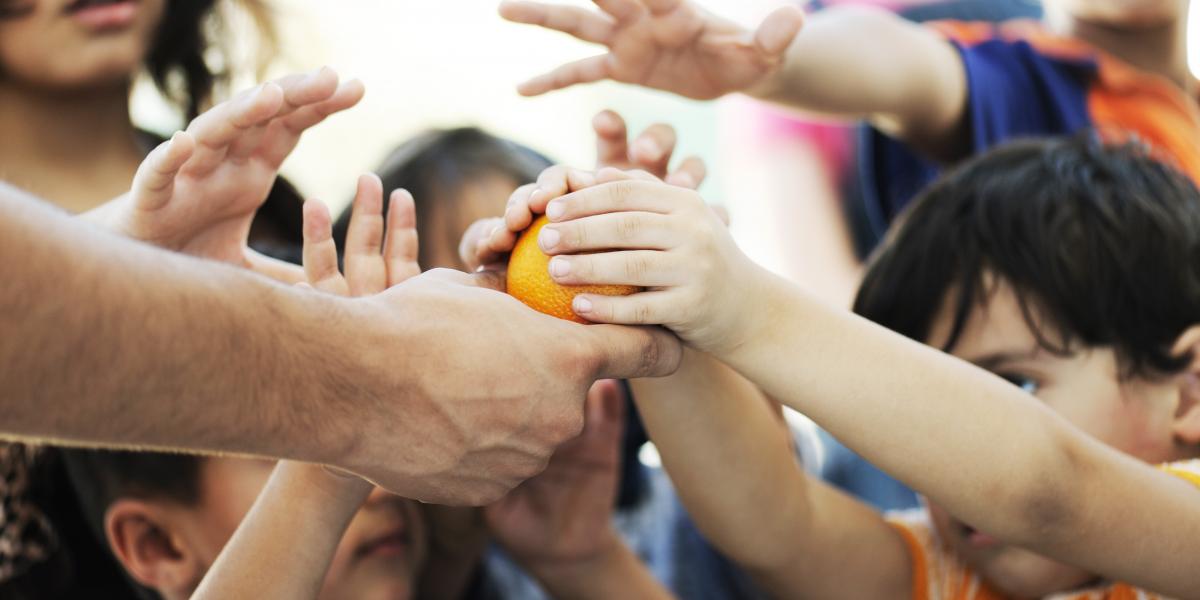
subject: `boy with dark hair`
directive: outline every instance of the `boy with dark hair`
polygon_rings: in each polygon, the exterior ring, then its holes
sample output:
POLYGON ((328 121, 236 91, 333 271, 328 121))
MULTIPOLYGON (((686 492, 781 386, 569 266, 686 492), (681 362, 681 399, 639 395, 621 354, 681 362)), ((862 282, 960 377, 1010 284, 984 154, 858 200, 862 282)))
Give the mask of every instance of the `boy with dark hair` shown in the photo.
POLYGON ((560 284, 633 284, 648 290, 628 297, 577 296, 574 309, 592 321, 666 325, 693 348, 676 376, 634 384, 639 408, 686 505, 710 539, 780 597, 945 598, 1135 598, 1134 586, 1172 597, 1196 597, 1200 578, 1194 562, 1200 536, 1200 196, 1189 179, 1130 147, 1107 148, 1081 136, 1071 140, 1023 143, 991 152, 943 178, 914 203, 875 257, 856 305, 862 314, 913 339, 825 306, 747 259, 697 195, 638 176, 611 171, 569 174, 576 191, 563 196, 568 179, 546 183, 532 208, 551 216, 538 241, 553 257, 549 270, 560 284), (925 495, 930 510, 886 517, 802 473, 775 433, 758 390, 810 416, 853 449, 925 495))

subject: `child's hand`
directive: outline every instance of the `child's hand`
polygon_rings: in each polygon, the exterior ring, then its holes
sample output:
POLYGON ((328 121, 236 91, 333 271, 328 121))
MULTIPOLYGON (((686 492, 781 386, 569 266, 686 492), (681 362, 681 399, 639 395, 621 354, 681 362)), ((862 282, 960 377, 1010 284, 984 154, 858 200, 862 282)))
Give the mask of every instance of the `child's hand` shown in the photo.
MULTIPOLYGON (((498 267, 514 245, 518 234, 528 228, 536 215, 544 212, 546 202, 575 188, 565 186, 569 183, 581 186, 593 185, 592 172, 553 167, 539 177, 538 182, 518 188, 510 198, 503 217, 478 221, 468 228, 459 244, 460 257, 469 270, 491 266, 498 267)), ((702 184, 707 175, 705 163, 697 157, 689 157, 680 162, 674 171, 669 170, 676 146, 676 132, 671 126, 662 124, 651 125, 630 144, 625 120, 614 111, 604 110, 592 120, 597 139, 597 169, 611 167, 623 170, 640 169, 671 184, 695 190, 702 184)))
POLYGON ((187 129, 153 151, 138 169, 130 194, 115 202, 104 217, 118 231, 165 248, 248 267, 276 276, 280 266, 246 248, 252 219, 273 186, 280 166, 297 144, 302 133, 330 115, 354 106, 363 96, 363 85, 356 80, 339 84, 337 73, 325 68, 309 74, 292 75, 254 88, 218 105, 196 118, 187 129))
POLYGON ((574 7, 519 0, 507 0, 500 5, 500 14, 508 20, 536 25, 564 32, 581 40, 607 46, 607 53, 567 64, 522 84, 518 90, 524 95, 533 96, 578 84, 610 79, 660 89, 696 99, 711 99, 730 93, 745 90, 762 82, 782 65, 785 52, 802 27, 804 14, 796 7, 783 7, 774 12, 753 32, 707 12, 689 0, 593 0, 606 14, 574 7))
POLYGON ((420 273, 414 201, 406 190, 395 190, 392 195, 387 216, 386 231, 383 210, 383 186, 379 178, 371 173, 359 178, 347 235, 344 257, 345 276, 339 269, 336 245, 332 237, 332 220, 326 205, 312 199, 304 204, 304 220, 303 267, 308 284, 319 290, 342 296, 365 296, 377 294, 420 273))
POLYGON ((694 191, 667 185, 645 175, 606 169, 593 176, 595 185, 581 190, 585 177, 578 175, 567 185, 576 191, 550 201, 545 209, 551 223, 542 229, 538 242, 543 251, 553 256, 548 267, 556 282, 567 285, 604 284, 630 285, 644 287, 647 291, 620 298, 585 294, 575 297, 574 308, 578 315, 594 322, 667 326, 691 345, 715 355, 736 347, 750 335, 755 335, 765 315, 746 307, 765 293, 764 271, 740 252, 721 217, 694 191))
POLYGON ((602 380, 593 385, 587 397, 584 429, 580 436, 560 447, 543 473, 524 483, 485 511, 487 521, 495 538, 524 566, 542 576, 548 568, 595 559, 619 543, 610 525, 617 490, 620 460, 620 443, 624 425, 625 397, 618 381, 602 380))

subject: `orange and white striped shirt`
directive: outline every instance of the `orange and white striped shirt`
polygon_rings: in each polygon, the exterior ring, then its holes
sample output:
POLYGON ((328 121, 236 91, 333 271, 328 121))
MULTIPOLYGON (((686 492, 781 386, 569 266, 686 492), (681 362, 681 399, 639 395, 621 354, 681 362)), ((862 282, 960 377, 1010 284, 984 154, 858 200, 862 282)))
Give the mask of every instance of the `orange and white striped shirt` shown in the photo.
MULTIPOLYGON (((926 510, 919 509, 889 514, 889 522, 905 538, 913 564, 913 600, 1009 600, 1006 596, 992 589, 960 559, 940 542, 926 510)), ((1166 600, 1164 597, 1139 590, 1125 584, 1107 584, 1096 588, 1054 595, 1045 600, 1166 600)), ((1200 459, 1165 465, 1164 470, 1200 487, 1200 459)))

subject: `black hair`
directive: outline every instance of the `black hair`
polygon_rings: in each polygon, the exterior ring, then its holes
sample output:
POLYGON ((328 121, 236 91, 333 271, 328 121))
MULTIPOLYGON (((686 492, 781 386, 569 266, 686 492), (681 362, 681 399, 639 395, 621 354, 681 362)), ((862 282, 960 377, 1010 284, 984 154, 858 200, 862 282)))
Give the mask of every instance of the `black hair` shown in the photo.
POLYGON ((1200 320, 1200 192, 1184 174, 1156 160, 1140 145, 1104 145, 1089 134, 1065 139, 1016 142, 971 160, 933 184, 907 210, 872 259, 855 302, 854 312, 918 341, 927 341, 934 317, 945 302, 952 302, 954 324, 944 350, 954 348, 971 310, 988 299, 991 282, 1002 280, 1013 286, 1026 321, 1043 349, 1065 355, 1080 347, 1110 346, 1117 352, 1122 377, 1174 374, 1191 362, 1191 354, 1171 354, 1177 337, 1200 320))
MULTIPOLYGON (((428 131, 405 142, 392 151, 376 171, 382 180, 385 193, 385 208, 391 192, 401 188, 409 191, 414 197, 421 256, 430 257, 428 248, 439 241, 432 233, 434 227, 430 203, 436 198, 455 198, 470 181, 490 174, 511 177, 519 186, 535 181, 538 175, 552 164, 547 157, 521 144, 495 136, 475 127, 463 127, 453 129, 428 131)), ((332 233, 339 248, 343 248, 351 212, 349 207, 336 219, 332 233)), ((442 214, 457 214, 457 203, 446 203, 440 207, 442 214)))

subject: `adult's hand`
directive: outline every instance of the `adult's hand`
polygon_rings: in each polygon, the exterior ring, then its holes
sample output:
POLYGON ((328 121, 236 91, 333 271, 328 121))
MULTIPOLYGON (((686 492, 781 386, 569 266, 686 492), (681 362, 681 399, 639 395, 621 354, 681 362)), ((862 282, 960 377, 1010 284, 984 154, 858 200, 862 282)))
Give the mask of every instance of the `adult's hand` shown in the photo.
POLYGON ((584 400, 592 383, 600 379, 667 375, 675 370, 682 354, 678 340, 661 329, 579 325, 537 313, 504 293, 497 273, 468 274, 438 269, 411 279, 380 295, 356 300, 353 324, 328 345, 349 350, 352 364, 368 367, 342 378, 347 384, 340 401, 330 402, 328 421, 354 425, 347 433, 354 442, 343 455, 330 460, 400 495, 438 504, 483 504, 496 500, 523 481, 542 471, 556 448, 582 431, 584 400))

